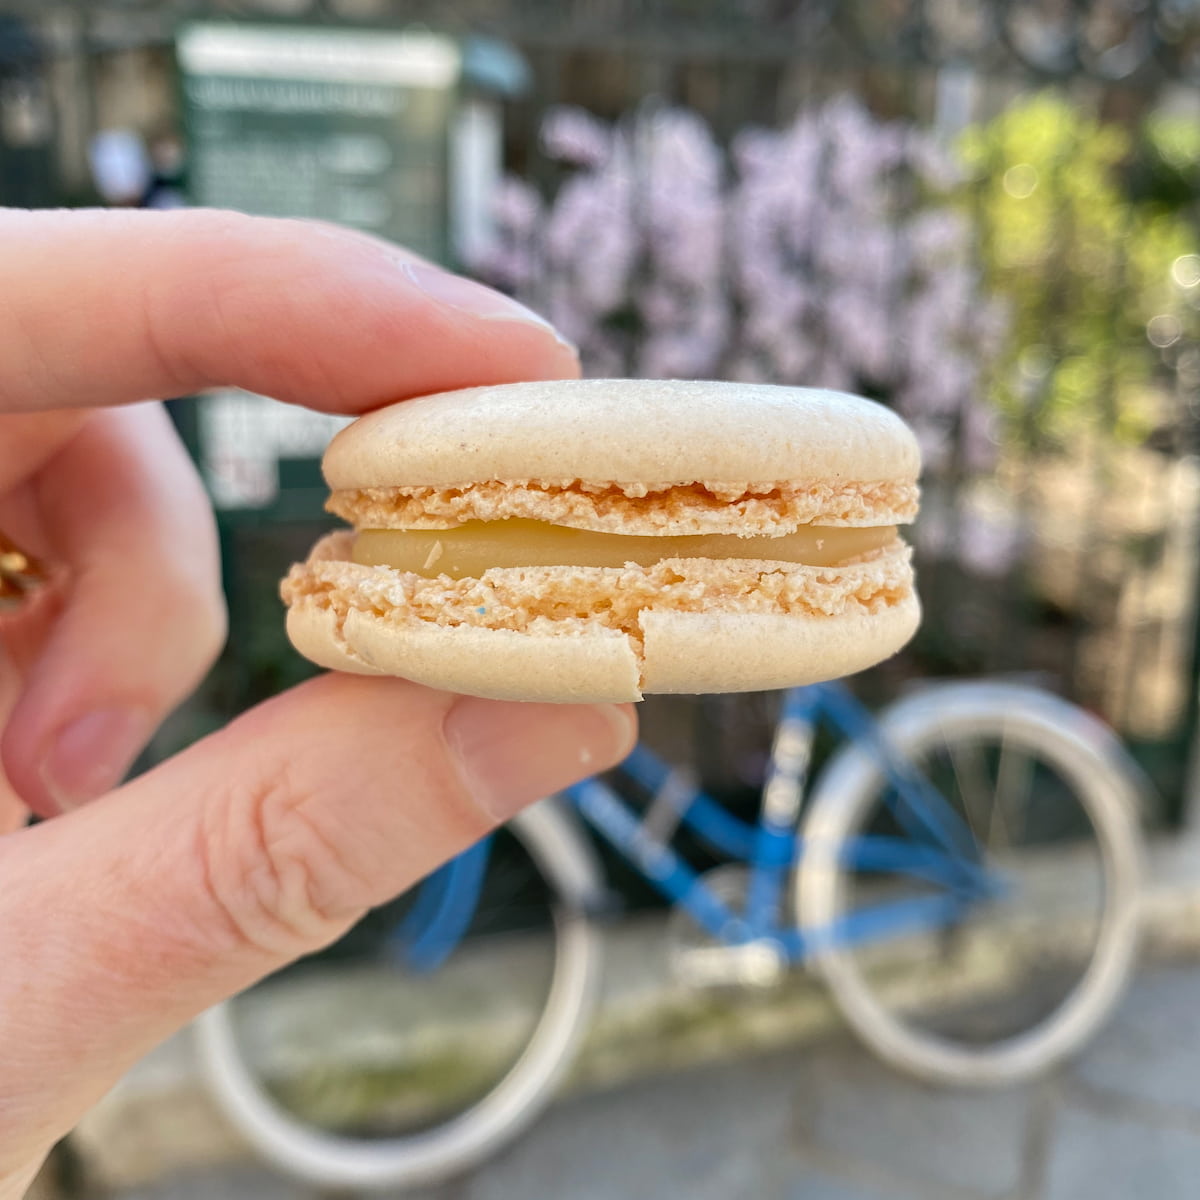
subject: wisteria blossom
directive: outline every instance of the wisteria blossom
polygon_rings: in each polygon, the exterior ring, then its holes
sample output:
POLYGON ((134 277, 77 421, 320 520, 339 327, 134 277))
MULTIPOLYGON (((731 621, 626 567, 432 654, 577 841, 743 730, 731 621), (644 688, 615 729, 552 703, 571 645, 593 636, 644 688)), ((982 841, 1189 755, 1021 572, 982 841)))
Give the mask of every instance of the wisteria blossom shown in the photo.
POLYGON ((985 402, 983 374, 1001 350, 1006 332, 1005 310, 984 290, 973 229, 950 195, 960 168, 934 136, 907 122, 878 120, 854 97, 838 97, 799 114, 783 129, 746 128, 722 148, 701 116, 688 110, 648 104, 612 126, 579 109, 554 109, 545 117, 542 151, 571 169, 553 197, 545 201, 529 184, 507 180, 496 199, 496 241, 476 270, 541 310, 578 346, 590 375, 739 379, 846 389, 877 397, 900 411, 915 429, 926 454, 927 474, 987 470, 996 455, 992 412, 985 402))
POLYGON ((585 110, 574 106, 559 106, 549 111, 543 120, 540 133, 542 151, 551 159, 581 167, 597 167, 607 159, 611 151, 613 134, 606 124, 585 110))

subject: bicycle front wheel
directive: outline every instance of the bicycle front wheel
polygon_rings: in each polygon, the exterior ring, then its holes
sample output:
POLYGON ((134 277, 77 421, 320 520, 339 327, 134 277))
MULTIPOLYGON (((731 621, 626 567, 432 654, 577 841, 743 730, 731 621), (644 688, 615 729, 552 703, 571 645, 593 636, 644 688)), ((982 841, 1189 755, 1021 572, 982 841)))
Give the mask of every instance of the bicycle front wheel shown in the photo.
POLYGON ((903 847, 913 845, 912 820, 903 820, 888 772, 870 747, 855 744, 839 752, 819 782, 807 820, 796 891, 799 921, 815 961, 853 1030, 890 1064, 931 1082, 980 1086, 1024 1080, 1078 1050, 1109 1015, 1129 977, 1137 944, 1140 866, 1136 771, 1118 742, 1098 720, 1054 696, 1018 685, 985 682, 938 687, 894 706, 880 721, 881 736, 897 758, 918 769, 944 800, 943 816, 968 843, 941 863, 965 863, 999 885, 985 896, 955 889, 954 875, 907 867, 903 847), (941 914, 903 927, 887 918, 904 911, 941 914))
MULTIPOLYGON (((583 1035, 598 993, 601 935, 586 913, 602 887, 596 860, 568 817, 548 801, 518 816, 493 847, 474 916, 452 955, 435 970, 371 967, 350 987, 356 965, 347 961, 308 980, 301 969, 275 991, 220 1005, 200 1018, 194 1030, 211 1093, 233 1125, 263 1157, 302 1181, 333 1189, 378 1189, 429 1185, 477 1164, 515 1137, 549 1102, 583 1035), (261 1042, 279 1040, 278 1028, 291 1022, 289 1063, 262 1062, 261 1042), (305 1060, 312 1042, 326 1047, 322 1055, 305 1060)), ((386 914, 391 922, 411 911, 403 899, 386 914)))

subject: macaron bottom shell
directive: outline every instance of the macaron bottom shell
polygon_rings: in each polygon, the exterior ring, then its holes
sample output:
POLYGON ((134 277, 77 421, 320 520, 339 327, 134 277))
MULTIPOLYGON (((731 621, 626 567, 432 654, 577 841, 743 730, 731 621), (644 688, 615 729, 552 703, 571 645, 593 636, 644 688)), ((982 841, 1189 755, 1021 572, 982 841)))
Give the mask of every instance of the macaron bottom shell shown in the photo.
POLYGON ((850 613, 835 617, 802 618, 757 614, 646 614, 642 655, 636 655, 630 639, 614 632, 569 636, 472 628, 406 628, 354 609, 339 630, 335 611, 315 606, 294 607, 288 615, 288 634, 296 647, 319 666, 356 673, 400 676, 434 688, 502 700, 580 703, 638 701, 648 694, 690 694, 765 690, 809 684, 856 673, 894 654, 909 640, 920 622, 920 608, 914 596, 880 614, 850 613))
POLYGON ((907 547, 902 544, 840 567, 809 567, 766 561, 668 560, 652 568, 533 568, 490 571, 479 580, 432 580, 390 568, 361 566, 348 561, 352 534, 339 532, 319 542, 308 562, 293 568, 282 590, 289 607, 288 633, 298 650, 320 666, 363 673, 398 675, 434 687, 497 699, 570 702, 636 701, 645 694, 733 692, 797 686, 854 673, 895 654, 911 637, 920 620, 907 547))

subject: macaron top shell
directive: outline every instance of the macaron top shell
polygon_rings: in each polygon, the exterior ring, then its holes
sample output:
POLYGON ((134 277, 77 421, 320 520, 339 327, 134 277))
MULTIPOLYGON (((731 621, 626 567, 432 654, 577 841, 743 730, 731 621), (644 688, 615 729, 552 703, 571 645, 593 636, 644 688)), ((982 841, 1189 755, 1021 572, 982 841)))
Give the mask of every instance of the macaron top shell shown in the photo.
POLYGON ((671 484, 698 481, 915 481, 921 463, 914 434, 893 412, 869 400, 836 391, 744 383, 599 379, 521 383, 472 388, 409 400, 366 415, 337 434, 323 461, 327 481, 333 490, 404 486, 453 486, 484 480, 528 480, 671 484))

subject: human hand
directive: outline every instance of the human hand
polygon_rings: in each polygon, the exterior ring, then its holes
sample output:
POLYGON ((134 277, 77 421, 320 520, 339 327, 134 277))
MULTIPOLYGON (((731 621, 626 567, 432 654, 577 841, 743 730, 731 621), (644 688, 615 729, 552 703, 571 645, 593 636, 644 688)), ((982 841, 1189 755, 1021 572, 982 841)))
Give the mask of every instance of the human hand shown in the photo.
POLYGON ((296 957, 335 940, 370 907, 388 900, 531 801, 619 758, 629 749, 635 724, 629 708, 502 703, 456 697, 399 680, 325 675, 274 699, 134 781, 115 787, 158 723, 204 675, 225 634, 214 523, 201 486, 160 405, 138 401, 227 383, 328 411, 354 414, 409 395, 475 384, 575 375, 576 356, 526 309, 368 238, 336 228, 215 213, 0 213, 0 257, 6 277, 0 304, 0 528, 54 569, 51 584, 16 612, 0 615, 0 840, 0 1199, 19 1197, 51 1147, 138 1057, 201 1011, 296 957), (28 809, 55 819, 23 829, 28 809))

